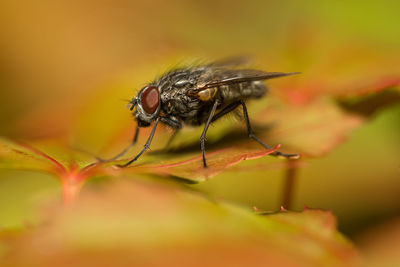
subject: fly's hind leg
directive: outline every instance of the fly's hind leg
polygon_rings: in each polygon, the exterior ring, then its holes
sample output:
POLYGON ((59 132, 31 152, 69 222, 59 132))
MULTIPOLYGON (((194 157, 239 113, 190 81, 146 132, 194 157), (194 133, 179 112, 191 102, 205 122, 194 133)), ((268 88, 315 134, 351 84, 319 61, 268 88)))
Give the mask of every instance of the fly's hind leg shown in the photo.
POLYGON ((202 134, 200 138, 201 150, 202 150, 203 164, 204 168, 207 168, 207 166, 205 154, 205 146, 206 134, 209 126, 212 121, 213 118, 219 102, 218 98, 214 103, 210 113, 207 121, 203 130, 202 134))
MULTIPOLYGON (((244 102, 245 101, 240 101, 240 105, 241 104, 243 108, 243 112, 247 127, 249 137, 253 139, 259 143, 264 147, 267 149, 270 149, 271 147, 263 142, 256 136, 255 135, 251 127, 247 110, 246 106, 244 102)), ((270 155, 278 156, 291 159, 295 159, 299 158, 299 154, 287 154, 277 151, 275 152, 274 152, 270 155)))

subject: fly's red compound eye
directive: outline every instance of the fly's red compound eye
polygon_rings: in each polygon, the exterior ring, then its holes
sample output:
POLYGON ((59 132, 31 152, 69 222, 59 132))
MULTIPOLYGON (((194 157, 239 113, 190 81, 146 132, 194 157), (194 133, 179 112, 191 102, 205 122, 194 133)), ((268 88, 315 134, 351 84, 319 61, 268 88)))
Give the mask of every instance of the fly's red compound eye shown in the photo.
POLYGON ((156 110, 159 104, 159 95, 158 88, 154 86, 152 86, 145 89, 141 96, 141 103, 144 111, 149 114, 153 114, 156 110))

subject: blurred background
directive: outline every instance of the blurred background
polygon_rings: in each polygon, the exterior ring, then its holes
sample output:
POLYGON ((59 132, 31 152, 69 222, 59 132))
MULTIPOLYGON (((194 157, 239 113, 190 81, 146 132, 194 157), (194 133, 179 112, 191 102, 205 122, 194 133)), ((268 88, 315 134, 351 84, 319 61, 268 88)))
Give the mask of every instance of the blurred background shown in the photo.
MULTIPOLYGON (((0 1, 0 28, 1 32, 0 55, 0 135, 14 139, 36 140, 46 138, 62 138, 96 153, 119 133, 124 133, 120 143, 128 142, 133 123, 124 101, 131 98, 142 85, 174 66, 197 59, 211 60, 233 55, 253 55, 255 66, 274 71, 301 71, 306 80, 324 81, 324 77, 337 84, 337 80, 361 80, 372 74, 400 74, 400 31, 398 13, 400 6, 399 1, 227 1, 186 1, 182 0, 162 1, 89 1, 40 1, 0 1)), ((305 206, 332 210, 338 218, 339 229, 356 241, 362 233, 400 215, 400 106, 396 105, 374 115, 371 121, 352 133, 347 141, 323 157, 307 160, 300 170, 293 197, 293 209, 300 210, 305 206)), ((275 210, 280 206, 284 171, 280 167, 250 173, 229 171, 207 182, 192 187, 218 198, 242 205, 267 210, 275 210)), ((7 228, 19 227, 32 219, 32 205, 41 199, 60 193, 57 181, 45 174, 35 174, 16 171, 1 171, 0 188, 0 227, 7 228)), ((242 170, 258 161, 240 164, 242 170)), ((270 162, 280 164, 278 159, 268 158, 270 162)))

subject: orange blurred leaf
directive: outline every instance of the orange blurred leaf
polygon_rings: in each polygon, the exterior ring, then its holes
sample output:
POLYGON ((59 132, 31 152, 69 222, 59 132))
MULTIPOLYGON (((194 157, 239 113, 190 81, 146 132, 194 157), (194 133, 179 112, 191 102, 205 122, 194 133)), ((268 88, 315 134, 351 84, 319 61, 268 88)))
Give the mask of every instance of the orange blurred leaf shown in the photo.
POLYGON ((259 135, 262 139, 272 143, 281 143, 285 149, 289 149, 292 153, 298 153, 308 156, 321 156, 329 152, 344 141, 352 130, 360 126, 365 120, 363 117, 352 114, 348 114, 341 110, 334 102, 325 98, 320 100, 311 102, 303 106, 289 106, 277 105, 269 107, 256 116, 255 121, 260 125, 269 126, 265 122, 265 118, 269 119, 270 128, 259 135))
POLYGON ((200 195, 183 191, 176 186, 140 180, 131 180, 112 184, 100 190, 86 191, 75 205, 68 207, 58 207, 47 212, 43 224, 27 230, 12 240, 8 239, 8 250, 3 259, 13 266, 72 266, 138 266, 262 266, 266 265, 283 266, 305 266, 338 265, 355 266, 359 261, 358 251, 336 230, 336 220, 330 212, 307 210, 301 213, 285 212, 268 216, 262 216, 248 210, 223 203, 209 201, 200 195))

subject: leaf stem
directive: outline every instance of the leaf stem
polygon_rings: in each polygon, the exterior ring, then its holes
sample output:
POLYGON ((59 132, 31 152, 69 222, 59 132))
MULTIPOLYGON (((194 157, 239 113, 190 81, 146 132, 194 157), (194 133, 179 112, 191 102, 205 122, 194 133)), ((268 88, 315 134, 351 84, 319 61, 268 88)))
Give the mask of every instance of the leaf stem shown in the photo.
POLYGON ((289 210, 292 208, 292 204, 294 192, 296 184, 297 177, 298 171, 297 164, 294 162, 298 160, 287 159, 286 166, 286 168, 284 176, 284 183, 282 195, 281 207, 285 207, 284 208, 289 210))
POLYGON ((72 177, 65 177, 62 181, 62 191, 63 201, 65 205, 70 205, 74 203, 78 196, 83 184, 83 181, 75 179, 72 177))
POLYGON ((61 176, 61 180, 62 190, 63 201, 65 205, 70 205, 74 203, 78 196, 87 176, 86 174, 92 167, 92 165, 88 165, 87 167, 80 170, 76 164, 73 164, 68 171, 64 172, 61 176))

